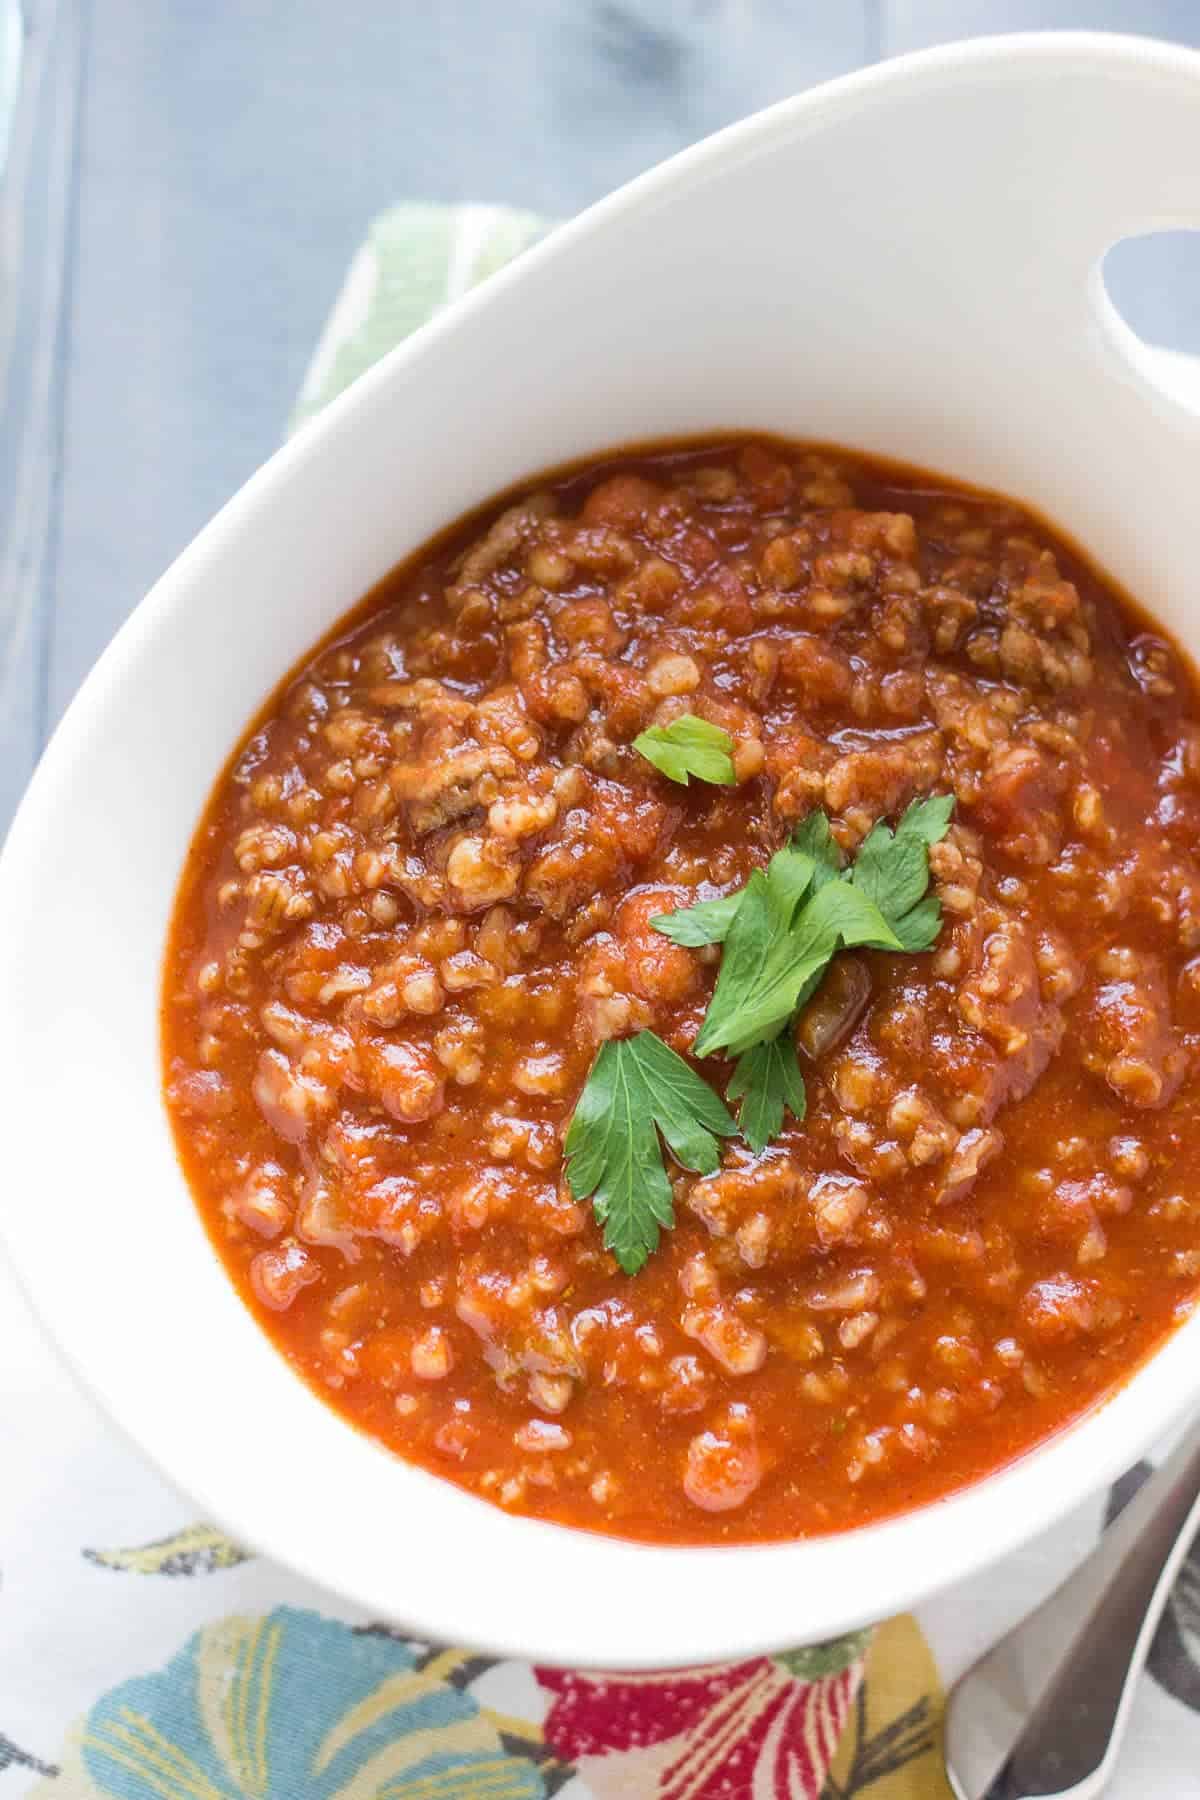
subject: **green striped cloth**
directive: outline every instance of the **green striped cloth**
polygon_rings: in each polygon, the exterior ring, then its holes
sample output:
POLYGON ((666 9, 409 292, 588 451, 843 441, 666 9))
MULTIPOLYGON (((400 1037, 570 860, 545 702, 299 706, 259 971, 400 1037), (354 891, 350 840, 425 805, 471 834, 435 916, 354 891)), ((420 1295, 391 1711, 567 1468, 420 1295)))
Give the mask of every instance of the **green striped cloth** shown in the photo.
POLYGON ((544 233, 546 222, 532 213, 510 208, 477 204, 445 205, 412 202, 399 205, 375 219, 354 261, 317 347, 291 420, 293 429, 331 400, 388 351, 447 304, 487 278, 544 233))

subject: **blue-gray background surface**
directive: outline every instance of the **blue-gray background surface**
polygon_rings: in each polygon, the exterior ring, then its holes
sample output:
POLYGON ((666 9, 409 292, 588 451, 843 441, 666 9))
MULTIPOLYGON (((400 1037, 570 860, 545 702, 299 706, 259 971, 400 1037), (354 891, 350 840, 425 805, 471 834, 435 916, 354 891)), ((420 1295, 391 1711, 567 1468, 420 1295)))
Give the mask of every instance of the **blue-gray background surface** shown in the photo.
MULTIPOLYGON (((5 188, 0 263, 10 348, 0 404, 0 833, 48 731, 119 622, 179 549, 276 444, 322 322, 370 216, 400 197, 506 201, 562 216, 680 147, 765 103, 879 57, 980 32, 1063 26, 1133 30, 1200 44, 1200 0, 644 0, 28 0, 26 87, 5 188)), ((1127 318, 1150 340, 1200 351, 1200 239, 1128 245, 1111 260, 1110 285, 1127 318)))

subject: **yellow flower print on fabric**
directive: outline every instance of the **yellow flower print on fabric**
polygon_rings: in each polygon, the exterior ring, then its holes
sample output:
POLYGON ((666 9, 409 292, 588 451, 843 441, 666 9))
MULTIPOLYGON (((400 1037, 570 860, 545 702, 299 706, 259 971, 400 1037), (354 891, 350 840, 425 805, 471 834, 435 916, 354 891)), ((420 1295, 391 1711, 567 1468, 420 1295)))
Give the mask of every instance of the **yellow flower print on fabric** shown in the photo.
POLYGON ((165 1538, 134 1547, 105 1549, 85 1548, 82 1553, 87 1560, 103 1568, 143 1575, 185 1576, 214 1573, 248 1560, 248 1553, 216 1528, 203 1523, 196 1523, 165 1538))

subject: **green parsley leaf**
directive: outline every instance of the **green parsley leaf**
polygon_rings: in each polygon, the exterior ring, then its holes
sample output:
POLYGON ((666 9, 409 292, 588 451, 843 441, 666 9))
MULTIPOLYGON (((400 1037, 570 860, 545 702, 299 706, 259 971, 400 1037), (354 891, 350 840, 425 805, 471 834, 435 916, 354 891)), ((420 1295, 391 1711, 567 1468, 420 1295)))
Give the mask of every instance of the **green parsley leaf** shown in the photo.
POLYGON ((903 947, 884 912, 870 895, 846 880, 835 878, 814 898, 813 905, 825 902, 844 947, 868 947, 896 951, 903 947))
POLYGON ((901 917, 892 921, 892 927, 904 950, 910 952, 928 951, 936 942, 942 925, 942 909, 940 900, 936 896, 928 895, 901 917))
POLYGON ((920 836, 928 846, 941 841, 947 833, 955 808, 955 795, 932 795, 922 800, 914 800, 906 810, 897 827, 898 835, 910 834, 920 836))
POLYGON ((870 896, 880 908, 901 916, 924 896, 928 883, 928 853, 925 844, 918 837, 895 835, 886 824, 875 827, 863 843, 851 873, 851 880, 857 890, 870 896))
MULTIPOLYGON (((792 840, 772 857, 765 873, 776 888, 782 904, 790 903, 793 915, 807 892, 835 876, 840 868, 840 853, 829 832, 828 821, 823 813, 810 814, 793 835, 792 840)), ((694 947, 726 940, 746 891, 745 887, 728 895, 654 917, 650 922, 653 928, 681 946, 694 947)))
POLYGON ((815 989, 830 959, 842 945, 901 949, 901 943, 873 901, 840 877, 832 877, 797 911, 762 871, 754 872, 726 942, 716 986, 695 1047, 701 1057, 724 1049, 734 1056, 774 1036, 815 989))
POLYGON ((711 943, 723 942, 727 936, 741 902, 743 889, 730 894, 653 917, 650 922, 653 929, 677 944, 686 947, 697 947, 711 943))
POLYGON ((941 909, 936 897, 926 895, 929 879, 928 847, 945 836, 954 807, 954 796, 934 796, 911 804, 893 832, 883 821, 876 825, 860 847, 849 879, 874 901, 906 951, 932 948, 940 929, 941 909))
MULTIPOLYGON (((785 957, 791 938, 793 908, 763 870, 754 871, 742 892, 741 903, 727 935, 715 989, 695 1044, 696 1055, 704 1056, 728 1046, 730 1032, 735 1029, 742 1010, 765 994, 773 994, 780 972, 777 966, 782 948, 785 957)), ((780 1018, 789 1010, 786 999, 779 1010, 780 1018)))
POLYGON ((815 885, 820 886, 840 873, 843 863, 841 851, 831 832, 828 816, 821 809, 815 809, 794 829, 791 840, 792 847, 811 856, 815 866, 815 885))
POLYGON ((690 776, 712 784, 731 786, 736 782, 732 759, 733 739, 724 730, 694 715, 684 714, 665 727, 650 727, 634 739, 633 747, 654 766, 671 780, 686 786, 690 776))
POLYGON ((738 1060, 727 1090, 729 1100, 742 1099, 738 1114, 739 1129, 753 1151, 758 1155, 781 1131, 786 1108, 802 1121, 806 1110, 806 1090, 790 1031, 786 1029, 775 1038, 746 1050, 738 1060))
POLYGON ((819 883, 817 878, 824 865, 793 839, 771 857, 766 870, 767 879, 778 898, 781 910, 793 920, 806 897, 819 883))
POLYGON ((572 1117, 565 1144, 568 1183, 577 1201, 592 1198, 596 1218, 604 1228, 604 1243, 627 1273, 636 1273, 659 1243, 660 1230, 674 1225, 672 1196, 657 1132, 661 1132, 676 1160, 691 1172, 711 1174, 719 1164, 718 1137, 736 1135, 736 1125, 720 1098, 675 1051, 646 1029, 628 1040, 610 1040, 600 1048, 572 1117))

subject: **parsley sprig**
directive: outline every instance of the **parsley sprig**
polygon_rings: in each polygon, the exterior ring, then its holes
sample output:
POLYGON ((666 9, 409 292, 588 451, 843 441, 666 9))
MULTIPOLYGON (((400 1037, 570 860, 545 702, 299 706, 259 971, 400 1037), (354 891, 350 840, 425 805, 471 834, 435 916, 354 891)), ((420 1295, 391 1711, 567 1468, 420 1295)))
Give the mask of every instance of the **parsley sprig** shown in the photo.
POLYGON ((924 951, 934 946, 941 924, 941 906, 936 897, 927 894, 929 873, 928 848, 945 837, 954 808, 954 796, 943 795, 912 803, 894 831, 882 821, 874 827, 857 852, 851 878, 856 886, 876 902, 905 951, 924 951))
MULTIPOLYGON (((936 796, 911 804, 894 831, 881 821, 864 841, 850 870, 845 871, 825 813, 810 813, 783 849, 736 894, 653 919, 653 927, 676 942, 687 941, 689 913, 702 912, 722 930, 724 946, 719 977, 694 1048, 701 1057, 719 1051, 738 1056, 776 1039, 819 986, 835 953, 844 946, 913 951, 931 948, 941 927, 940 901, 928 894, 928 848, 945 835, 954 806, 953 796, 936 796)), ((749 1101, 759 1080, 751 1074, 744 1090, 749 1101)), ((772 1066, 760 1057, 752 1068, 772 1066)))
POLYGON ((805 1085, 791 1034, 793 1017, 816 991, 836 954, 846 946, 910 952, 931 949, 941 927, 941 903, 929 893, 929 847, 945 836, 953 810, 953 796, 935 796, 911 804, 894 830, 882 821, 868 835, 848 869, 823 812, 811 812, 783 847, 737 891, 651 920, 658 932, 685 947, 723 944, 719 975, 693 1051, 698 1058, 718 1054, 736 1060, 726 1097, 740 1102, 737 1126, 722 1101, 682 1058, 650 1031, 601 1046, 565 1138, 568 1182, 577 1200, 591 1197, 608 1246, 626 1272, 636 1273, 673 1221, 672 1200, 658 1133, 682 1167, 707 1175, 719 1162, 718 1139, 740 1131, 756 1155, 780 1133, 787 1110, 802 1120, 806 1109, 805 1085))
POLYGON ((710 784, 732 786, 736 779, 732 758, 733 740, 726 731, 692 714, 683 714, 664 727, 657 726, 646 729, 633 740, 633 748, 672 781, 687 786, 691 776, 710 784))
POLYGON ((785 1028, 772 1040, 751 1047, 739 1057, 726 1091, 730 1100, 742 1099, 738 1114, 739 1130, 757 1156, 781 1131, 786 1110, 790 1110, 797 1120, 803 1120, 806 1112, 806 1089, 790 1031, 785 1028))
POLYGON ((719 1163, 718 1137, 736 1135, 737 1127, 718 1095, 673 1051, 651 1031, 643 1030, 630 1039, 606 1041, 599 1051, 571 1121, 565 1143, 568 1182, 577 1199, 593 1196, 595 1215, 604 1228, 604 1243, 627 1273, 636 1273, 659 1242, 660 1229, 674 1224, 671 1190, 656 1133, 661 1132, 677 1162, 700 1175, 712 1173, 719 1163))

